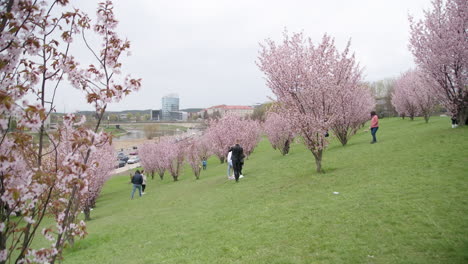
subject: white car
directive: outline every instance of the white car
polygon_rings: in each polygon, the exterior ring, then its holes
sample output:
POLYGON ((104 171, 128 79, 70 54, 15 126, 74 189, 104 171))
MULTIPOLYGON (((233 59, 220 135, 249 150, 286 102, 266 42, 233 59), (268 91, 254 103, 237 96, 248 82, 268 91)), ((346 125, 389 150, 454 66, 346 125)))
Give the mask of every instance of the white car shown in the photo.
POLYGON ((140 162, 140 160, 138 156, 133 156, 135 157, 131 157, 127 162, 128 164, 132 164, 140 162))

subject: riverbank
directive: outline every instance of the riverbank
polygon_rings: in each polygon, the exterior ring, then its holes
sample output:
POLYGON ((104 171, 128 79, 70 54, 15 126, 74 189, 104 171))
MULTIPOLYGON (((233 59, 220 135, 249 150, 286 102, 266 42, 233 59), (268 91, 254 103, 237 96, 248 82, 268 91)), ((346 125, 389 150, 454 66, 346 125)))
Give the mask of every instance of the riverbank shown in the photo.
POLYGON ((134 147, 140 148, 144 143, 148 143, 156 140, 154 139, 149 140, 145 138, 137 138, 137 139, 117 140, 114 139, 112 145, 113 145, 115 150, 128 149, 130 149, 134 147))

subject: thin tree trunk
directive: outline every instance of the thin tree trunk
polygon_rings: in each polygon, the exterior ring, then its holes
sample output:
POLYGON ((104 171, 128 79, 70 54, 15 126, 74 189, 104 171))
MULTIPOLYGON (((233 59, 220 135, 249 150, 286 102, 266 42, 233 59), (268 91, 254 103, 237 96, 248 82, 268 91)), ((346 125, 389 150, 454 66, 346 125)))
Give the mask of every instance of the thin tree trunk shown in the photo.
POLYGON ((85 206, 84 210, 83 210, 85 217, 85 221, 87 221, 91 220, 90 213, 90 208, 89 206, 85 206))
POLYGON ((313 154, 315 159, 316 165, 316 172, 319 173, 323 173, 322 166, 321 166, 323 150, 320 150, 316 153, 313 152, 313 154))
POLYGON ((458 115, 458 125, 460 126, 467 125, 468 111, 468 110, 464 111, 460 111, 460 113, 458 115))
POLYGON ((289 153, 290 145, 290 141, 289 139, 287 140, 286 141, 283 148, 282 154, 283 156, 289 153))

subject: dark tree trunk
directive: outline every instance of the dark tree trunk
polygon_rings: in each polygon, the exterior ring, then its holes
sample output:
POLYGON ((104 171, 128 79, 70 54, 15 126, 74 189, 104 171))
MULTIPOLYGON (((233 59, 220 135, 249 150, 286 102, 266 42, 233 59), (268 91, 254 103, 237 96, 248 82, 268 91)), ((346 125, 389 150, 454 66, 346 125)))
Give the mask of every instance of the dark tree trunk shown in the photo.
POLYGON ((321 166, 323 150, 320 150, 316 153, 313 152, 313 154, 315 159, 316 165, 316 172, 319 173, 323 173, 322 166, 321 166))
POLYGON ((85 217, 85 221, 87 221, 91 220, 90 213, 90 208, 89 206, 85 206, 84 210, 83 210, 85 217))
POLYGON ((290 145, 290 141, 289 139, 287 140, 286 141, 283 148, 282 154, 283 156, 289 153, 290 145))

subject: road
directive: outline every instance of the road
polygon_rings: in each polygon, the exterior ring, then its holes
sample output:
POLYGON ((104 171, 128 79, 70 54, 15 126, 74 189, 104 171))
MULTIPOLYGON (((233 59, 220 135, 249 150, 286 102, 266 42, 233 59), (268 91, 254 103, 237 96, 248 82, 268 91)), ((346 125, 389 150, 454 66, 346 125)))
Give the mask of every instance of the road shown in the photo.
POLYGON ((119 174, 132 169, 136 168, 140 166, 140 163, 136 163, 134 164, 127 164, 123 167, 114 169, 114 172, 113 170, 112 175, 114 175, 119 174))

